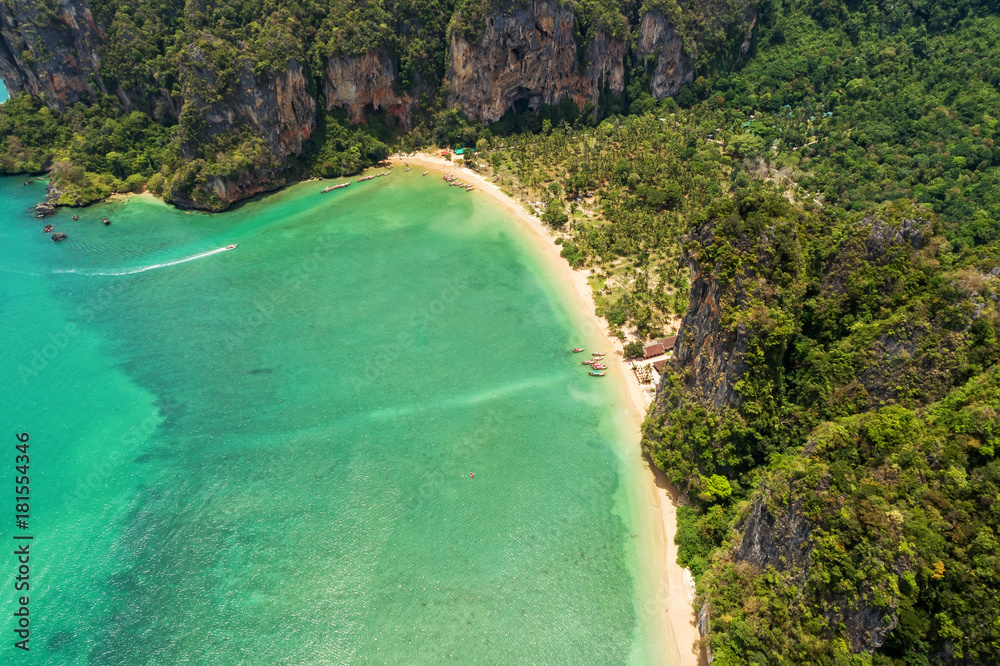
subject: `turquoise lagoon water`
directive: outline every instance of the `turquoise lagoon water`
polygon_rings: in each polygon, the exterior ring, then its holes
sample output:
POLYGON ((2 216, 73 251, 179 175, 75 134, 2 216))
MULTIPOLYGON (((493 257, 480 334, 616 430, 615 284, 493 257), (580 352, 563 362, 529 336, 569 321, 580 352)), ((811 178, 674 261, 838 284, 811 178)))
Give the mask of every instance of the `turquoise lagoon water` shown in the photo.
POLYGON ((4 321, 2 395, 4 486, 13 486, 15 432, 30 432, 30 526, 16 530, 11 492, 4 534, 31 534, 30 654, 13 649, 15 561, 0 557, 3 652, 15 663, 101 664, 552 663, 646 663, 662 660, 651 560, 641 544, 651 528, 629 485, 639 463, 621 423, 622 402, 609 382, 588 377, 568 348, 581 343, 578 326, 538 260, 499 207, 481 196, 398 170, 393 176, 322 195, 316 183, 302 184, 218 215, 184 213, 142 196, 83 210, 75 223, 65 209, 49 220, 70 239, 53 244, 27 209, 42 196, 43 184, 0 178, 0 315, 4 321))

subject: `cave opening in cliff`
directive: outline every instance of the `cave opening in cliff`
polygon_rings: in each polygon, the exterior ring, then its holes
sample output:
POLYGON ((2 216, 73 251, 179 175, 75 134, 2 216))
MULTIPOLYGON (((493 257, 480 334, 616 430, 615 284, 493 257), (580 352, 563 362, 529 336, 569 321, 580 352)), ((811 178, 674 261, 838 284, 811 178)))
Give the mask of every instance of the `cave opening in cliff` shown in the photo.
POLYGON ((530 110, 530 98, 526 92, 525 96, 515 99, 511 105, 510 109, 515 114, 522 114, 526 113, 530 110))

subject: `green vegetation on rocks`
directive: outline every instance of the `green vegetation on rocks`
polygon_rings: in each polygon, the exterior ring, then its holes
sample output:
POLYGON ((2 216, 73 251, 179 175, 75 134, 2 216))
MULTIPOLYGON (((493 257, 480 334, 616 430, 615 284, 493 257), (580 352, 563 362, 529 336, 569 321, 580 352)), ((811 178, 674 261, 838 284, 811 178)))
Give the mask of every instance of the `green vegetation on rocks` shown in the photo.
POLYGON ((102 53, 108 81, 142 92, 151 108, 128 108, 117 95, 55 111, 24 95, 0 106, 0 172, 50 172, 59 203, 76 204, 145 186, 164 197, 204 197, 208 183, 257 169, 284 175, 349 176, 398 148, 476 146, 466 162, 526 203, 558 235, 562 257, 588 273, 599 313, 637 356, 644 340, 680 331, 676 351, 643 429, 643 449, 693 501, 679 512, 679 558, 693 571, 715 664, 979 664, 1000 662, 998 537, 1000 397, 1000 150, 995 143, 1000 113, 1000 17, 994 3, 971 0, 903 3, 767 0, 754 4, 649 0, 645 2, 571 1, 583 43, 601 30, 635 39, 641 15, 656 8, 677 28, 695 72, 673 99, 653 100, 649 82, 655 62, 626 61, 624 95, 608 95, 582 109, 568 99, 535 111, 512 111, 490 127, 480 127, 444 104, 449 32, 475 40, 491 12, 515 10, 518 2, 382 0, 335 3, 270 2, 261 10, 228 2, 144 5, 132 13, 110 3, 94 3, 95 14, 112 36, 102 53), (210 132, 204 108, 227 99, 245 80, 272 81, 294 61, 304 68, 310 96, 320 96, 325 59, 375 52, 388 53, 398 74, 395 86, 420 100, 407 133, 386 113, 370 113, 361 127, 317 103, 315 130, 284 167, 252 131, 210 132), (739 56, 749 24, 756 23, 746 59, 739 56), (202 100, 170 109, 179 98, 202 100))

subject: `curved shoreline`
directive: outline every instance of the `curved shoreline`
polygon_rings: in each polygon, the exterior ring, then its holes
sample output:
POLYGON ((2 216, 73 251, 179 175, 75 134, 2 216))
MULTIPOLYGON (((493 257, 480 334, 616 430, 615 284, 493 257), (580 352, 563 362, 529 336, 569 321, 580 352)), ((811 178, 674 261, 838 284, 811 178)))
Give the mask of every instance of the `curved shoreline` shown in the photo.
MULTIPOLYGON (((676 530, 676 510, 680 496, 662 473, 644 458, 645 480, 652 494, 653 509, 660 517, 660 550, 664 558, 664 572, 659 597, 665 605, 665 630, 674 645, 674 653, 669 662, 681 666, 696 666, 707 662, 695 649, 700 638, 691 602, 693 598, 684 570, 676 563, 677 548, 673 541, 676 530)), ((526 232, 535 240, 537 249, 543 254, 557 276, 569 287, 579 309, 608 347, 619 353, 623 352, 623 344, 612 335, 605 321, 596 315, 593 294, 585 273, 573 269, 560 255, 553 236, 539 219, 525 211, 516 200, 504 193, 494 184, 478 173, 437 156, 422 153, 415 156, 392 155, 388 158, 394 167, 406 163, 438 174, 449 173, 458 174, 512 214, 526 232)), ((634 439, 630 442, 638 452, 640 430, 648 405, 646 396, 634 374, 619 354, 619 362, 613 366, 625 380, 619 383, 629 408, 628 415, 634 439)))

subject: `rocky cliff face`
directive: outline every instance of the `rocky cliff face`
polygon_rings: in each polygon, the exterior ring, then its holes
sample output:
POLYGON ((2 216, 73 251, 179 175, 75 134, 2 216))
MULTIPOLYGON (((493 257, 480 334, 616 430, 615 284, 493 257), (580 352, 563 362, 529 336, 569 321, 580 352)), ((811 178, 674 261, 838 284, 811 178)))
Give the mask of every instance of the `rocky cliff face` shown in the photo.
POLYGON ((412 101, 410 95, 397 93, 393 88, 397 74, 394 61, 386 51, 382 50, 355 57, 334 57, 327 60, 324 75, 324 91, 327 110, 342 108, 347 111, 353 123, 363 122, 365 108, 370 105, 375 109, 385 108, 391 114, 401 119, 405 125, 409 126, 412 101))
POLYGON ((105 40, 104 32, 96 22, 86 0, 60 0, 51 7, 33 0, 9 0, 0 4, 0 76, 12 96, 24 92, 42 97, 52 109, 62 109, 68 104, 95 100, 98 94, 107 92, 100 75, 99 45, 105 40))
POLYGON ((683 53, 683 40, 669 20, 658 10, 654 10, 644 15, 641 21, 638 41, 636 45, 636 57, 642 61, 651 56, 655 56, 655 66, 651 74, 651 94, 658 99, 674 95, 684 84, 693 80, 694 64, 691 58, 683 53))
POLYGON ((460 104, 469 116, 484 121, 497 121, 516 101, 527 100, 530 108, 536 109, 542 104, 553 104, 568 96, 581 108, 588 102, 597 102, 602 85, 620 94, 623 90, 626 44, 599 32, 587 47, 584 54, 579 54, 574 35, 574 14, 569 8, 561 8, 551 0, 536 0, 512 12, 488 16, 482 37, 474 44, 457 34, 452 36, 449 78, 450 89, 449 104, 460 104))
POLYGON ((309 138, 316 125, 316 106, 314 98, 307 92, 305 79, 300 64, 290 59, 285 68, 277 71, 255 74, 250 58, 240 58, 237 63, 237 73, 235 81, 227 85, 217 80, 215 70, 206 54, 196 45, 189 45, 181 69, 182 90, 185 102, 180 115, 196 115, 199 121, 197 131, 188 133, 183 150, 189 157, 203 144, 220 134, 249 127, 259 133, 270 153, 280 160, 301 151, 303 141, 309 138))
POLYGON ((659 10, 653 10, 642 16, 635 52, 636 60, 648 66, 647 58, 653 57, 651 76, 651 93, 656 99, 675 95, 684 84, 693 81, 696 55, 705 52, 719 56, 725 61, 737 57, 734 45, 739 44, 738 57, 746 57, 751 49, 753 33, 757 20, 757 0, 741 0, 731 3, 720 3, 713 0, 698 0, 692 10, 700 17, 696 24, 690 20, 683 30, 659 10), (687 33, 687 40, 681 35, 687 33))
POLYGON ((220 168, 214 173, 199 169, 199 177, 177 177, 171 187, 170 197, 177 205, 221 210, 238 200, 280 187, 285 181, 281 175, 288 163, 287 157, 301 153, 303 145, 316 127, 316 101, 307 91, 302 69, 299 63, 290 59, 284 69, 255 74, 250 58, 237 58, 235 81, 229 82, 219 81, 217 72, 205 48, 192 44, 187 47, 182 59, 181 76, 184 105, 181 111, 182 153, 186 158, 214 157, 220 168), (212 149, 220 151, 218 155, 202 154, 212 149))
POLYGON ((736 382, 744 371, 748 334, 744 326, 728 330, 722 329, 722 305, 720 301, 721 287, 716 275, 711 272, 712 267, 703 267, 693 256, 688 255, 688 263, 692 280, 688 308, 683 318, 674 353, 677 366, 684 371, 685 386, 690 390, 697 392, 702 400, 716 408, 727 406, 738 406, 740 398, 735 389, 736 382))
POLYGON ((190 162, 177 174, 168 193, 170 202, 180 207, 219 211, 224 210, 234 203, 260 193, 273 191, 285 185, 287 180, 284 174, 284 169, 280 163, 265 163, 256 165, 251 169, 238 169, 220 174, 203 160, 198 159, 190 162))
MULTIPOLYGON (((770 226, 754 237, 744 235, 734 240, 734 244, 746 258, 746 267, 744 271, 725 278, 720 276, 720 272, 731 268, 721 262, 715 264, 699 251, 686 251, 685 256, 690 270, 691 286, 688 308, 682 320, 674 353, 676 364, 683 374, 685 387, 704 404, 714 408, 739 407, 744 401, 737 390, 738 382, 747 370, 746 355, 751 340, 761 334, 752 317, 733 318, 733 311, 744 308, 755 299, 766 303, 773 300, 773 292, 766 286, 767 277, 775 265, 775 236, 781 232, 770 226)), ((693 230, 686 240, 688 245, 703 248, 711 246, 717 232, 714 222, 693 230)))
MULTIPOLYGON (((734 550, 733 558, 736 562, 748 564, 759 573, 771 568, 783 575, 786 582, 804 589, 804 593, 828 602, 819 604, 831 627, 844 626, 853 653, 870 652, 883 644, 898 622, 899 592, 885 589, 874 589, 864 580, 857 581, 854 594, 835 593, 815 584, 810 578, 815 540, 823 535, 822 521, 817 523, 806 516, 802 504, 794 499, 796 490, 792 487, 792 501, 776 510, 770 509, 762 498, 755 500, 749 515, 740 530, 740 539, 734 550)), ((902 560, 885 564, 900 575, 909 568, 908 562, 902 560)))

